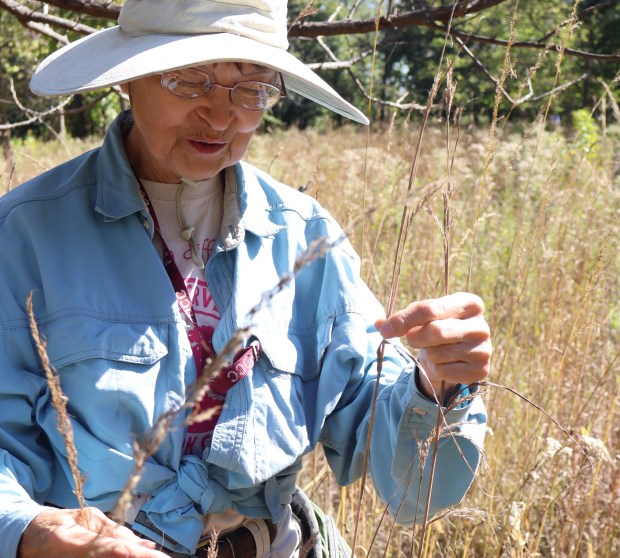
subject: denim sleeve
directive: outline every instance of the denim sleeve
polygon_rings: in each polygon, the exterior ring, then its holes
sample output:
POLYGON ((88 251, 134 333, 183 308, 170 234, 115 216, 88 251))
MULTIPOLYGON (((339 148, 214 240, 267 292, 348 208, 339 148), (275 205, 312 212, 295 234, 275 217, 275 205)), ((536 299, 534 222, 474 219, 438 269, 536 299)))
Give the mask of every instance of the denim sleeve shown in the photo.
MULTIPOLYGON (((323 369, 349 374, 348 384, 337 406, 327 419, 320 437, 328 460, 340 484, 346 485, 361 477, 370 424, 371 409, 375 387, 379 384, 368 462, 368 471, 381 498, 400 525, 422 521, 428 490, 431 462, 433 431, 438 417, 438 406, 419 392, 416 386, 416 364, 395 344, 386 344, 379 378, 377 352, 382 339, 363 314, 349 314, 335 318, 333 325, 331 342, 324 358, 323 369)), ((487 413, 479 396, 445 413, 445 422, 439 441, 430 508, 430 516, 461 501, 471 484, 480 461, 487 413)), ((377 304, 369 293, 368 308, 377 313, 377 304)))
POLYGON ((15 558, 22 533, 33 518, 46 508, 36 502, 43 502, 51 484, 51 477, 53 470, 53 460, 50 448, 41 439, 39 435, 40 430, 34 425, 35 406, 40 399, 46 397, 47 387, 43 379, 26 371, 18 370, 11 366, 7 357, 7 344, 4 330, 0 341, 0 442, 0 555, 4 558, 15 558))

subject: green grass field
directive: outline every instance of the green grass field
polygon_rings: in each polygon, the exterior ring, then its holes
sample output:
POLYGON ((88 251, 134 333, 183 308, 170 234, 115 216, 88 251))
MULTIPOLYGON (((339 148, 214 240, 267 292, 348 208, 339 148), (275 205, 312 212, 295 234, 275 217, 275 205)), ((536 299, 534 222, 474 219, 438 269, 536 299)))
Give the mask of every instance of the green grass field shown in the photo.
MULTIPOLYGON (((356 556, 495 557, 499 556, 620 557, 620 124, 590 120, 585 128, 554 127, 538 122, 508 125, 490 138, 489 128, 448 128, 444 122, 430 122, 421 143, 414 180, 409 183, 420 130, 419 124, 344 128, 319 132, 293 130, 256 136, 245 159, 317 199, 342 223, 363 260, 363 275, 381 301, 387 305, 403 207, 408 203, 412 213, 394 301, 396 309, 415 299, 442 295, 445 287, 444 245, 448 247, 448 291, 470 290, 483 296, 494 338, 493 386, 486 389, 489 423, 484 466, 460 509, 430 525, 420 548, 418 528, 392 528, 372 490, 365 485, 356 556)), ((308 458, 302 484, 311 496, 335 517, 350 543, 361 489, 358 484, 342 489, 333 483, 320 450, 308 458)), ((13 165, 0 158, 0 193, 99 142, 71 142, 40 145, 33 142, 13 143, 13 165)))

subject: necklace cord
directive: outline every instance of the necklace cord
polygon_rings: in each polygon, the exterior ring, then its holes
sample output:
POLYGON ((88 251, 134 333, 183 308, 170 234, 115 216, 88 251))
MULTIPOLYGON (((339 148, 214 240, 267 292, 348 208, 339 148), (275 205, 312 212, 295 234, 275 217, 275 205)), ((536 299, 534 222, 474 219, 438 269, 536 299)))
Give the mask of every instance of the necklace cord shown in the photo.
POLYGON ((193 263, 200 269, 204 269, 205 264, 198 249, 195 234, 195 226, 188 226, 182 211, 181 195, 185 188, 186 184, 185 182, 181 182, 176 193, 176 206, 177 220, 181 230, 180 235, 184 240, 188 241, 190 247, 193 263))

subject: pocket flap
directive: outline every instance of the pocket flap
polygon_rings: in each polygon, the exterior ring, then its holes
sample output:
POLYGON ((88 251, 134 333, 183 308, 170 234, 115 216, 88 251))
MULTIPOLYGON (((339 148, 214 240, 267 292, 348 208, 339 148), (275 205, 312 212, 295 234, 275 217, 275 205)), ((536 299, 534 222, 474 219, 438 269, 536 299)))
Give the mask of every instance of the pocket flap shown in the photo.
POLYGON ((71 315, 56 319, 40 327, 47 341, 47 353, 52 365, 56 368, 91 358, 103 358, 117 361, 152 365, 167 354, 167 336, 168 328, 166 324, 126 323, 113 322, 90 316, 80 315, 71 315))
POLYGON ((303 332, 290 330, 286 332, 276 331, 272 328, 267 328, 258 326, 254 328, 253 333, 261 343, 261 350, 276 370, 301 376, 305 380, 310 380, 316 377, 319 373, 324 352, 331 339, 332 322, 329 320, 311 329, 303 332))

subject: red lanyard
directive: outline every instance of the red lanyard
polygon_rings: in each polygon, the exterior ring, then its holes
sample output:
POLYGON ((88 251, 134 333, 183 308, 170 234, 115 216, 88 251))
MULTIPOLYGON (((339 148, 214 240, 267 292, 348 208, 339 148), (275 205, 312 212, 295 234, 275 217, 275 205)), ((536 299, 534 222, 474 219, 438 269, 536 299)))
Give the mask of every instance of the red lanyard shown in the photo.
MULTIPOLYGON (((202 372, 208 360, 215 358, 215 352, 211 341, 210 328, 198 325, 192 303, 188 293, 182 276, 164 239, 152 204, 142 183, 138 180, 141 193, 161 241, 163 250, 163 263, 176 294, 176 300, 181 311, 187 318, 190 324, 187 332, 199 376, 202 372)), ((260 345, 258 341, 253 341, 249 346, 238 351, 235 355, 232 364, 222 369, 216 377, 209 383, 209 389, 204 398, 198 405, 198 410, 203 411, 212 407, 221 406, 226 393, 233 385, 247 376, 251 371, 255 363, 260 357, 260 345)), ((219 411, 205 421, 190 426, 188 431, 208 431, 213 429, 219 417, 219 411)))
POLYGON ((215 357, 215 352, 212 346, 209 333, 210 329, 205 326, 198 326, 192 302, 186 288, 184 280, 164 239, 152 204, 145 189, 139 180, 141 192, 161 241, 163 250, 163 263, 176 294, 176 299, 180 310, 187 318, 190 324, 187 332, 199 375, 202 371, 207 361, 215 357))

